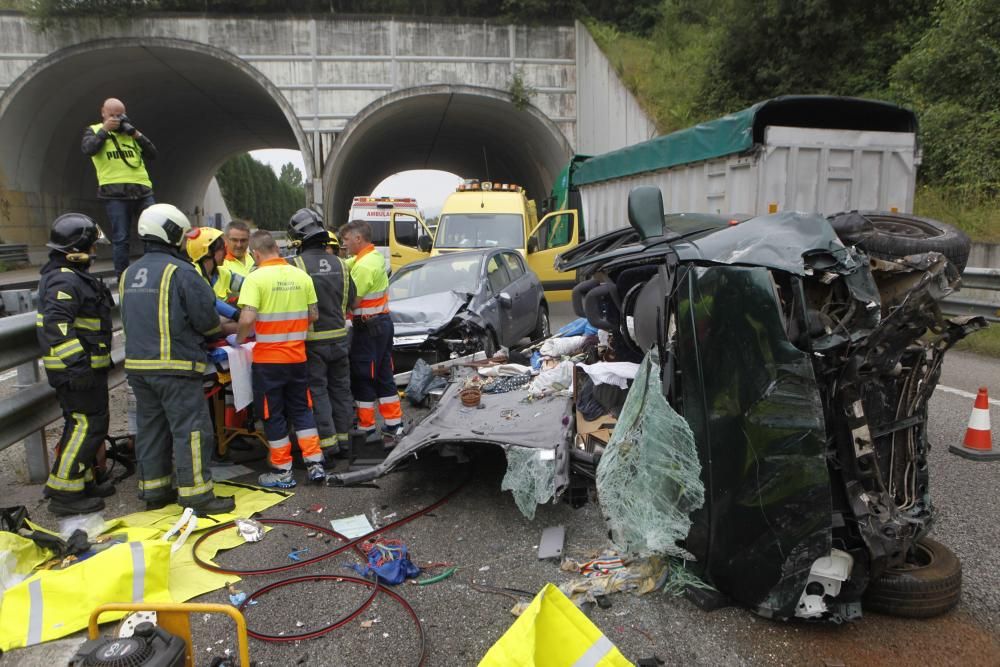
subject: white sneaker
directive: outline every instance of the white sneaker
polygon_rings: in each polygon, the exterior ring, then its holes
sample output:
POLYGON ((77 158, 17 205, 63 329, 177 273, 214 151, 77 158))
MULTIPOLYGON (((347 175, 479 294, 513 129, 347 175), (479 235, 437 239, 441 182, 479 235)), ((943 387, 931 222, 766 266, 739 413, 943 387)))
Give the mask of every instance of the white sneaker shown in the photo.
POLYGON ((308 464, 308 470, 307 474, 310 482, 316 482, 320 483, 325 482, 327 474, 323 464, 318 462, 308 464))
POLYGON ((261 474, 258 479, 259 484, 264 487, 271 488, 291 488, 296 486, 296 482, 292 474, 291 470, 273 470, 270 472, 261 474))

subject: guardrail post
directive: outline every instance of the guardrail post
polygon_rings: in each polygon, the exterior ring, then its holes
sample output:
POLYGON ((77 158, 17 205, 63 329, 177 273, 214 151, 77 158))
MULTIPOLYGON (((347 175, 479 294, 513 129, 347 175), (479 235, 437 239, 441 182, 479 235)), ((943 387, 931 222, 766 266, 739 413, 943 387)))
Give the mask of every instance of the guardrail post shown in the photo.
MULTIPOLYGON (((47 445, 43 429, 28 435, 24 440, 24 444, 30 482, 35 483, 45 482, 49 474, 50 466, 47 445)), ((24 388, 35 384, 41 380, 37 361, 34 360, 17 366, 17 388, 24 388)))

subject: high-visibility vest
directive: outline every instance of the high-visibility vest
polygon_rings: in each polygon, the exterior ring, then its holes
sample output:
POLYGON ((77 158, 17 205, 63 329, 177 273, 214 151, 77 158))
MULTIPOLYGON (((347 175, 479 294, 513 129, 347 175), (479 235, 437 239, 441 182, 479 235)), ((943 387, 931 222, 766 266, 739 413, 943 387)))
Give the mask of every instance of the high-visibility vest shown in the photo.
POLYGON ((264 261, 258 268, 247 276, 240 291, 239 304, 241 308, 249 306, 258 310, 255 327, 256 341, 253 353, 253 363, 300 363, 306 361, 305 342, 309 326, 308 315, 309 306, 318 302, 312 279, 308 274, 279 257, 264 261))
MULTIPOLYGON (((112 132, 100 148, 91 158, 96 170, 98 185, 120 184, 127 183, 144 185, 152 189, 152 184, 145 167, 140 146, 134 137, 118 132, 112 132), (112 135, 117 142, 118 146, 111 140, 112 135)), ((99 123, 89 126, 95 133, 101 128, 103 124, 99 123)))
POLYGON ((245 277, 255 266, 255 262, 249 252, 245 253, 243 260, 238 259, 233 255, 227 251, 223 266, 234 273, 245 277))
POLYGON ((168 586, 171 544, 157 540, 142 540, 117 544, 83 561, 72 564, 61 570, 41 571, 5 591, 0 602, 0 650, 29 646, 68 635, 87 626, 91 611, 101 604, 112 602, 172 602, 168 586))
POLYGON ((546 585, 504 635, 492 646, 479 664, 480 667, 628 667, 632 665, 590 619, 552 583, 546 585))
POLYGON ((385 271, 384 259, 380 253, 375 252, 375 245, 369 245, 358 253, 351 264, 351 277, 354 281, 359 297, 359 304, 351 310, 354 317, 368 317, 389 312, 388 301, 388 277, 385 271))

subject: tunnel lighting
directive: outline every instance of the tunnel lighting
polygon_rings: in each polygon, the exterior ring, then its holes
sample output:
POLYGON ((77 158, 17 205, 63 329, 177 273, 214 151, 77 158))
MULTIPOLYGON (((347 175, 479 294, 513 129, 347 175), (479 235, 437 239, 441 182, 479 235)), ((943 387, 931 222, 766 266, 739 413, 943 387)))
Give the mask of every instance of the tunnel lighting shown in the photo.
POLYGON ((488 191, 493 189, 493 184, 489 182, 486 182, 482 184, 482 189, 488 191))

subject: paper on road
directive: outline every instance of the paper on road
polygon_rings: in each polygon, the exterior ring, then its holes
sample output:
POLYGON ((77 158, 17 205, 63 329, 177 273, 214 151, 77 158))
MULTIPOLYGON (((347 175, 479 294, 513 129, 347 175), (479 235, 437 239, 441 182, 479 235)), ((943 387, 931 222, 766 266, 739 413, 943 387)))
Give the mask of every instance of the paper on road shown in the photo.
POLYGON ((330 523, 333 530, 349 539, 353 539, 371 533, 374 529, 364 513, 353 516, 331 520, 330 523))

